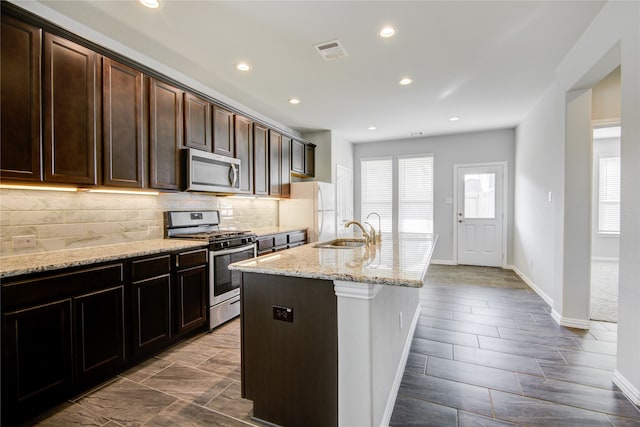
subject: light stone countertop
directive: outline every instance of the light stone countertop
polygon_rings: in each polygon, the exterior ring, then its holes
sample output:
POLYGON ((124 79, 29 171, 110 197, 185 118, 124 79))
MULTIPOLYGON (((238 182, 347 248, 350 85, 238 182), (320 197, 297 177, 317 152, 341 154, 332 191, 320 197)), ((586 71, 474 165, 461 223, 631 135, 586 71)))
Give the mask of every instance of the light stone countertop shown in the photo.
POLYGON ((407 287, 422 287, 437 239, 437 235, 404 233, 398 236, 383 234, 381 243, 369 247, 349 248, 316 248, 314 243, 266 255, 253 259, 232 264, 229 269, 250 273, 257 273, 329 280, 334 280, 407 287))
POLYGON ((110 261, 165 252, 203 247, 207 247, 208 243, 201 241, 174 239, 155 239, 128 243, 116 244, 83 248, 12 256, 0 257, 0 279, 28 274, 110 261))

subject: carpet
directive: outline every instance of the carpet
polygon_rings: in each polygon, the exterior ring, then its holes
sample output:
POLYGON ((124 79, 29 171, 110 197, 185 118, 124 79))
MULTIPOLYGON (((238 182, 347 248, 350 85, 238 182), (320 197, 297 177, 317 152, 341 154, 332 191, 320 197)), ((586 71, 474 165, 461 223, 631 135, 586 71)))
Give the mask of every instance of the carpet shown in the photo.
POLYGON ((618 305, 618 263, 606 261, 592 261, 591 268, 591 311, 590 315, 591 319, 601 321, 617 323, 618 305))

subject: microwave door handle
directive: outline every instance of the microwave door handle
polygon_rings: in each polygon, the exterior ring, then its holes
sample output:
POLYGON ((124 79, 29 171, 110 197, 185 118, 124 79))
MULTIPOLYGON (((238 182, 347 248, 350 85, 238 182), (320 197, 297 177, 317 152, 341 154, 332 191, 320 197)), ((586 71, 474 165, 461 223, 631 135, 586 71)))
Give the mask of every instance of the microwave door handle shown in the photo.
POLYGON ((231 164, 231 170, 233 173, 231 185, 232 188, 236 188, 235 187, 237 181, 238 175, 235 164, 231 164))

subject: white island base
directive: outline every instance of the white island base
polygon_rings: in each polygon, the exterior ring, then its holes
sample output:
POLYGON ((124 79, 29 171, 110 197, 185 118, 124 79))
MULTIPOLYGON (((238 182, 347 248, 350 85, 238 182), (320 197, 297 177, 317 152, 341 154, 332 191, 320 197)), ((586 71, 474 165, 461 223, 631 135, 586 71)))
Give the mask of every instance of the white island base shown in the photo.
POLYGON ((338 425, 346 427, 367 426, 388 426, 408 356, 414 331, 420 314, 419 289, 414 288, 339 281, 334 281, 334 288, 337 298, 338 338, 338 425))

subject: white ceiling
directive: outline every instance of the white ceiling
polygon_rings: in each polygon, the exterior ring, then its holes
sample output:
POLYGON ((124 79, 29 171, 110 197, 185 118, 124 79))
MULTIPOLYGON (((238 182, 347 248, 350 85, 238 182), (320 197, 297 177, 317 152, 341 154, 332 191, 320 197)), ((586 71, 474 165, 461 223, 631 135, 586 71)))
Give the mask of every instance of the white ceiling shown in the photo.
POLYGON ((332 129, 353 143, 408 138, 413 131, 431 135, 510 127, 518 124, 553 80, 556 67, 602 7, 605 1, 356 1, 164 1, 160 9, 150 11, 134 1, 55 1, 40 3, 170 67, 262 114, 296 130, 332 129), (325 62, 312 46, 332 39, 340 39, 348 53, 347 57, 325 62), (376 34, 385 23, 395 26, 399 32, 392 39, 383 39, 376 34), (247 73, 238 72, 233 65, 240 61, 248 61, 254 69, 247 73), (407 75, 415 81, 410 86, 399 86, 398 81, 407 75), (290 97, 300 98, 300 105, 288 104, 290 97), (455 124, 447 119, 452 116, 462 117, 455 124))

